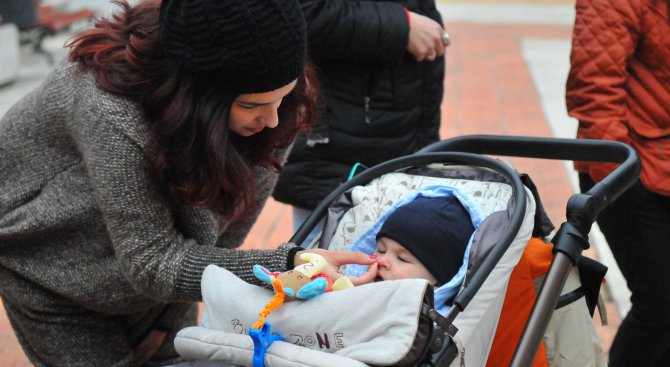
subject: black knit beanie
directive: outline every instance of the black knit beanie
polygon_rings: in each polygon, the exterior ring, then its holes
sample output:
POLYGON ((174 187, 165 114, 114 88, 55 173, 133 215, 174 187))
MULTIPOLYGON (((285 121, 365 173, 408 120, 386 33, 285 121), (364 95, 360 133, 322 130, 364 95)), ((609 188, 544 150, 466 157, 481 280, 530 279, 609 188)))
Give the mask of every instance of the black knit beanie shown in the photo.
POLYGON ((163 0, 160 9, 160 40, 163 51, 169 59, 191 71, 224 82, 237 93, 260 93, 275 90, 289 83, 298 77, 303 70, 306 51, 306 25, 301 9, 296 0, 163 0))
POLYGON ((399 207, 392 212, 383 224, 376 238, 387 237, 396 241, 413 254, 437 280, 439 285, 445 284, 457 273, 461 266, 466 248, 474 229, 470 216, 458 199, 452 196, 431 198, 420 196, 410 202, 399 207))

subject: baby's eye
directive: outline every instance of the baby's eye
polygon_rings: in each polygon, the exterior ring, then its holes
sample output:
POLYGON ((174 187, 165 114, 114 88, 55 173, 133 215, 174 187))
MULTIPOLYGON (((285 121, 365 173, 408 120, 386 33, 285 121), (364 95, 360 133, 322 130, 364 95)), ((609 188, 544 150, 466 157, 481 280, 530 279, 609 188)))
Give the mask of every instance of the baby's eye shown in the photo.
POLYGON ((398 258, 401 262, 408 263, 410 262, 405 258, 401 256, 398 256, 398 258))
POLYGON ((385 251, 383 250, 378 249, 377 248, 376 253, 381 254, 385 254, 385 251))

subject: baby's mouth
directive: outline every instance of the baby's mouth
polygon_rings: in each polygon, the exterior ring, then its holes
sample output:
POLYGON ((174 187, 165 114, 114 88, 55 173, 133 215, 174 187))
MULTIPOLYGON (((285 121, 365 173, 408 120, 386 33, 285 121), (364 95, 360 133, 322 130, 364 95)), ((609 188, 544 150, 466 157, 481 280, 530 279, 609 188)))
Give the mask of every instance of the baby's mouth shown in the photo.
POLYGON ((374 282, 378 282, 383 281, 385 280, 380 276, 376 276, 374 280, 374 282))

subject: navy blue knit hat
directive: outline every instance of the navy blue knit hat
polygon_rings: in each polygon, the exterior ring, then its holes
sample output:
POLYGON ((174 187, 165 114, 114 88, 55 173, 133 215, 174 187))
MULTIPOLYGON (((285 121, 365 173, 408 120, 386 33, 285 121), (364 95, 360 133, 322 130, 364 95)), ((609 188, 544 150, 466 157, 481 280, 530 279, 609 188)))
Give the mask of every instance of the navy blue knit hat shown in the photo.
POLYGON ((462 264, 465 251, 470 238, 474 230, 469 214, 457 198, 452 196, 431 198, 419 196, 412 201, 395 209, 386 220, 377 235, 377 240, 381 237, 387 237, 396 241, 418 258, 432 275, 436 278, 439 285, 445 284, 457 273, 462 264))
POLYGON ((297 78, 303 70, 307 44, 306 35, 306 23, 299 4, 296 0, 163 0, 160 9, 160 37, 161 47, 167 58, 191 71, 204 74, 216 80, 221 81, 238 93, 259 93, 271 91, 286 85, 297 78))

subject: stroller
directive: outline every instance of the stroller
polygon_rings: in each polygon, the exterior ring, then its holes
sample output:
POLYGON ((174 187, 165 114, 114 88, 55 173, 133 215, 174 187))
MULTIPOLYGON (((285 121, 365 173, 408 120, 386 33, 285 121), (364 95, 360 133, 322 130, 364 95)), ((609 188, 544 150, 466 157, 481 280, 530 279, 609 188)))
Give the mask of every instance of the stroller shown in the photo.
MULTIPOLYGON (((425 281, 410 279, 364 285, 342 292, 328 293, 308 301, 289 303, 267 318, 285 340, 267 344, 260 356, 261 365, 277 366, 485 366, 493 339, 510 275, 530 238, 547 236, 553 227, 547 218, 529 180, 504 163, 481 154, 549 159, 601 161, 621 163, 620 167, 586 193, 573 195, 567 204, 567 220, 552 238, 554 258, 544 279, 510 364, 514 366, 530 366, 537 352, 556 306, 574 295, 573 289, 566 289, 566 281, 578 264, 585 273, 589 273, 589 259, 581 257, 581 251, 588 248, 588 233, 599 212, 634 183, 639 173, 639 161, 633 149, 621 143, 601 141, 477 135, 454 138, 435 143, 412 155, 395 159, 368 169, 346 182, 324 199, 290 241, 300 244, 322 217, 327 215, 318 246, 331 249, 345 249, 390 207, 409 194, 437 186, 458 197, 470 213, 476 228, 461 269, 454 279, 436 290, 425 281), (436 307, 435 299, 451 298, 453 306, 447 309, 436 307)), ((248 335, 248 328, 257 318, 259 308, 273 297, 271 291, 242 282, 224 269, 211 266, 204 271, 202 287, 205 306, 201 326, 181 330, 174 342, 178 352, 188 360, 215 360, 230 365, 251 365, 258 353, 248 335)), ((596 262, 595 269, 604 275, 596 262)))

